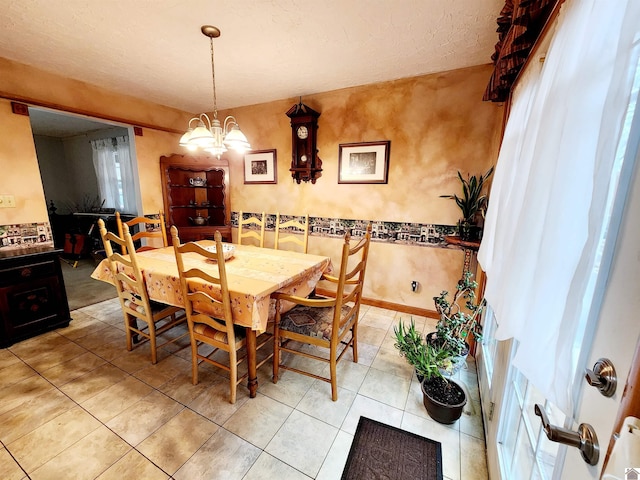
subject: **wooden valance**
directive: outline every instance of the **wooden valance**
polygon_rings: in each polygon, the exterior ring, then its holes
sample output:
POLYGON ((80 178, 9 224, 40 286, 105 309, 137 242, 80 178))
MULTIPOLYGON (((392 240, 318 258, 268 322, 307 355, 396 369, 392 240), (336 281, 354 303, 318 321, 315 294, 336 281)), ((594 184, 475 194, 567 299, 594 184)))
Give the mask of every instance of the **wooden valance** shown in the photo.
POLYGON ((483 101, 503 102, 508 99, 511 89, 520 71, 526 62, 531 50, 541 33, 555 6, 560 0, 507 0, 497 20, 498 41, 495 47, 495 51, 491 58, 495 67, 483 97, 483 101))

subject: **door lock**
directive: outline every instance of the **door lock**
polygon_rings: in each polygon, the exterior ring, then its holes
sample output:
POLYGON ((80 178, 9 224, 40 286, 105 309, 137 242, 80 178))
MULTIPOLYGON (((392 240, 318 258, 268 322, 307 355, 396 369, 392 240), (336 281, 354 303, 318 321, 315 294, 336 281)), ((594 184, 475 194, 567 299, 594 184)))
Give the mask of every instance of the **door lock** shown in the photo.
POLYGON ((593 370, 585 369, 585 378, 589 385, 595 387, 606 397, 610 397, 614 395, 617 385, 617 376, 616 371, 611 361, 606 358, 599 358, 594 365, 593 370))
POLYGON ((535 404, 534 409, 536 415, 541 417, 542 425, 545 432, 549 440, 578 448, 585 462, 591 465, 597 465, 599 457, 599 445, 595 431, 591 425, 583 423, 579 425, 577 432, 550 424, 544 408, 540 404, 535 404))

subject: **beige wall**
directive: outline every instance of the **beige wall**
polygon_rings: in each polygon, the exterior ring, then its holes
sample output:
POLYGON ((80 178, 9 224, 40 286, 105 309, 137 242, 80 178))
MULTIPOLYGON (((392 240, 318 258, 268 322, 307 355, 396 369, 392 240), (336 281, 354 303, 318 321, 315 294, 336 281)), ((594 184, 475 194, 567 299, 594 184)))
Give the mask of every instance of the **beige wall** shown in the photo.
MULTIPOLYGON (((297 184, 290 178, 291 130, 285 112, 299 99, 295 98, 220 112, 221 117, 233 112, 255 149, 278 149, 278 185, 244 185, 242 157, 234 153, 228 153, 231 169, 231 210, 262 211, 356 219, 445 224, 455 224, 460 213, 453 202, 438 196, 459 191, 456 171, 482 173, 496 161, 503 108, 480 101, 491 71, 490 66, 479 66, 450 72, 305 96, 303 102, 320 112, 318 148, 324 171, 316 184, 297 184), (338 185, 338 144, 373 140, 391 140, 389 181, 386 185, 338 185)), ((162 208, 162 192, 158 157, 172 153, 186 153, 177 144, 180 132, 185 127, 190 114, 104 91, 93 86, 45 73, 23 65, 0 59, 0 96, 47 105, 55 104, 64 110, 78 111, 104 118, 116 118, 148 126, 134 138, 144 213, 154 213, 162 208), (147 127, 154 124, 170 132, 147 127)), ((420 308, 433 309, 432 297, 444 289, 453 289, 462 269, 463 256, 460 250, 373 243, 365 291, 366 297, 420 308), (416 293, 411 292, 410 282, 418 279, 422 288, 416 293)), ((3 131, 12 132, 0 139, 0 167, 11 174, 0 176, 0 193, 14 193, 18 202, 18 209, 0 209, 0 225, 8 223, 46 221, 46 210, 28 118, 12 114, 9 101, 0 99, 0 124, 3 131)), ((340 241, 311 236, 310 251, 332 255, 336 264, 340 241)))
MULTIPOLYGON (((301 100, 319 113, 318 147, 323 169, 322 177, 314 184, 295 184, 289 172, 291 158, 291 127, 285 112, 297 102, 297 98, 236 109, 232 112, 249 138, 254 149, 277 149, 278 185, 244 185, 242 160, 238 154, 229 154, 231 166, 231 202, 233 210, 275 212, 356 219, 443 224, 455 224, 459 217, 459 210, 453 201, 438 197, 443 194, 456 193, 461 189, 456 173, 484 173, 497 157, 502 114, 502 107, 480 101, 492 69, 487 65, 426 76, 305 96, 301 100), (355 185, 338 184, 338 144, 376 140, 391 140, 388 184, 355 185)), ((452 290, 461 274, 463 255, 460 250, 372 243, 365 293, 366 297, 433 310, 432 297, 444 289, 452 290), (411 291, 411 280, 418 280, 422 287, 417 293, 411 291)), ((311 236, 309 251, 332 255, 338 263, 339 241, 311 236)))

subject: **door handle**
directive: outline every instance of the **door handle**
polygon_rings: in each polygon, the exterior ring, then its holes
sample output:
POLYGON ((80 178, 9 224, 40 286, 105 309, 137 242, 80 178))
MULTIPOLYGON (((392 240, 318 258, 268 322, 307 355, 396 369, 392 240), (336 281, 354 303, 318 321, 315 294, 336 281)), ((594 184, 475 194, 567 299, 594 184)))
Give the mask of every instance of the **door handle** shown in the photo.
POLYGON ((585 462, 591 465, 597 465, 599 457, 599 445, 595 431, 591 425, 583 423, 579 425, 577 432, 550 424, 546 413, 541 405, 535 404, 534 408, 535 414, 541 418, 543 428, 549 440, 578 448, 585 462))

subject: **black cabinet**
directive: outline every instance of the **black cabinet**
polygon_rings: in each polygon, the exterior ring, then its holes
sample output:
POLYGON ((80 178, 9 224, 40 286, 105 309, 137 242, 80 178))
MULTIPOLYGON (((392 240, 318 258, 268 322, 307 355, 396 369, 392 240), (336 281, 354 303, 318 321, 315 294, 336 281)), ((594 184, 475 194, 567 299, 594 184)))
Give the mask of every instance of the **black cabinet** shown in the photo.
POLYGON ((1 316, 0 333, 0 347, 6 347, 16 342, 56 328, 68 326, 70 319, 70 315, 59 258, 61 250, 48 247, 0 252, 0 312, 1 316))

